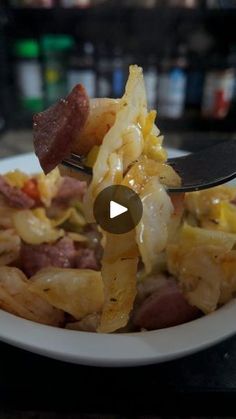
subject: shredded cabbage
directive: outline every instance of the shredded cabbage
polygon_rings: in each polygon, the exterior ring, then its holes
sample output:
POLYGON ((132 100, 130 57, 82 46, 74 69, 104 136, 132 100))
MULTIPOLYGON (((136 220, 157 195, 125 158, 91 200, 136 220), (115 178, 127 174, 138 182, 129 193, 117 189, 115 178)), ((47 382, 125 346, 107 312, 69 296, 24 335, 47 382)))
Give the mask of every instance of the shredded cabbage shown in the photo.
POLYGON ((185 204, 188 211, 196 217, 200 221, 206 218, 210 219, 213 215, 216 207, 222 202, 228 202, 234 199, 236 195, 236 189, 224 185, 200 191, 197 191, 186 194, 185 199, 185 204))
MULTIPOLYGON (((105 302, 101 317, 101 321, 98 331, 111 332, 120 328, 127 324, 136 293, 136 278, 138 257, 140 252, 148 273, 154 267, 158 253, 163 250, 167 241, 167 229, 166 224, 171 216, 172 205, 167 194, 161 185, 157 176, 163 170, 160 165, 164 163, 167 157, 166 153, 162 148, 163 137, 159 136, 159 131, 155 124, 155 112, 148 113, 144 81, 141 67, 131 66, 124 96, 120 100, 114 123, 105 136, 99 149, 93 168, 93 177, 85 199, 85 212, 88 222, 94 222, 92 210, 94 201, 99 192, 108 186, 116 184, 131 186, 140 195, 144 205, 144 214, 137 232, 133 231, 128 235, 112 235, 104 233, 104 256, 102 262, 102 275, 105 292, 105 302), (146 162, 141 163, 144 172, 131 181, 134 176, 134 171, 128 179, 128 172, 133 170, 133 164, 146 158, 146 162), (135 254, 130 257, 130 248, 135 249, 135 254), (149 158, 153 159, 153 164, 148 164, 149 158), (154 160, 157 165, 154 170, 154 160), (161 205, 158 204, 161 198, 161 205), (150 186, 145 187, 145 183, 150 186)), ((171 173, 166 168, 164 177, 169 178, 171 173)), ((173 170, 171 174, 174 179, 173 170)), ((176 182, 177 174, 174 180, 176 182)))
POLYGON ((36 178, 41 201, 42 201, 45 206, 48 207, 51 205, 52 200, 56 195, 58 191, 62 181, 62 176, 61 178, 59 170, 60 169, 56 168, 55 169, 50 172, 50 173, 46 175, 43 173, 38 174, 36 178))
POLYGON ((5 180, 9 183, 8 184, 12 186, 12 187, 23 188, 24 184, 31 178, 28 175, 19 170, 15 170, 13 171, 7 172, 4 176, 5 180))
POLYGON ((101 277, 101 273, 93 270, 87 269, 45 268, 36 273, 31 279, 30 291, 36 294, 55 307, 61 309, 75 317, 78 320, 93 312, 98 312, 101 310, 104 300, 103 283, 101 277))
POLYGON ((8 206, 4 203, 2 204, 0 198, 0 225, 1 229, 2 227, 6 229, 12 228, 14 227, 13 220, 13 216, 17 210, 8 206))
POLYGON ((235 297, 236 289, 236 251, 232 249, 232 251, 224 253, 222 253, 219 257, 219 262, 223 271, 224 276, 224 280, 221 283, 221 291, 219 303, 224 304, 230 300, 231 300, 234 295, 235 297))
POLYGON ((173 211, 173 207, 171 201, 164 188, 160 183, 157 177, 153 177, 144 187, 140 195, 143 207, 143 215, 141 220, 136 229, 136 238, 139 248, 147 273, 150 273, 157 262, 157 255, 165 249, 168 237, 168 229, 167 227, 173 211))
POLYGON ((26 277, 21 270, 14 267, 5 267, 0 267, 0 308, 18 316, 22 317, 26 319, 45 324, 56 326, 60 326, 64 320, 64 313, 52 307, 52 306, 29 290, 30 281, 26 277))
POLYGON ((108 333, 125 326, 128 321, 130 312, 132 309, 136 293, 136 280, 138 257, 138 250, 135 241, 135 235, 134 230, 128 233, 120 235, 106 234, 106 242, 102 264, 102 277, 104 285, 105 300, 102 312, 100 323, 98 330, 99 332, 108 333))
MULTIPOLYGON (((119 108, 117 112, 115 122, 105 136, 99 150, 97 158, 93 168, 93 177, 86 199, 87 206, 86 211, 89 222, 94 221, 92 212, 93 202, 99 192, 108 186, 122 182, 124 171, 140 157, 144 149, 145 137, 151 134, 155 136, 158 147, 161 143, 159 136, 159 132, 152 118, 151 125, 147 130, 146 125, 147 119, 150 124, 150 118, 148 114, 145 87, 141 68, 137 66, 130 66, 130 75, 126 85, 125 94, 119 102, 119 108)), ((165 161, 166 155, 164 157, 160 149, 159 161, 165 161)))
POLYGON ((178 271, 176 271, 177 277, 181 284, 186 297, 190 304, 199 308, 206 314, 214 311, 217 307, 220 297, 220 292, 221 284, 224 279, 221 266, 217 261, 218 256, 222 253, 222 248, 215 246, 199 246, 191 249, 180 258, 178 264, 178 271))
POLYGON ((86 222, 84 216, 73 207, 70 207, 64 211, 60 212, 56 218, 50 218, 52 226, 57 227, 62 225, 66 222, 68 222, 73 225, 74 228, 78 227, 80 228, 85 226, 86 222))
MULTIPOLYGON (((189 226, 185 223, 180 230, 176 243, 167 245, 167 261, 168 271, 175 276, 182 286, 185 295, 190 304, 195 305, 206 314, 215 310, 220 303, 227 300, 234 291, 235 287, 235 279, 232 279, 233 275, 229 275, 229 272, 226 272, 230 257, 233 248, 236 242, 236 235, 216 230, 207 230, 202 228, 189 226)), ((236 267, 234 259, 233 266, 236 267)), ((232 258, 231 260, 231 267, 232 267, 232 258)))
POLYGON ((38 208, 34 210, 23 210, 15 212, 13 216, 13 220, 15 228, 18 234, 22 240, 29 244, 37 244, 54 242, 64 235, 64 230, 60 229, 54 228, 50 220, 46 215, 44 208, 38 208))
POLYGON ((13 229, 7 229, 7 230, 0 231, 0 266, 3 265, 7 265, 12 262, 16 260, 19 256, 20 246, 20 239, 13 229))

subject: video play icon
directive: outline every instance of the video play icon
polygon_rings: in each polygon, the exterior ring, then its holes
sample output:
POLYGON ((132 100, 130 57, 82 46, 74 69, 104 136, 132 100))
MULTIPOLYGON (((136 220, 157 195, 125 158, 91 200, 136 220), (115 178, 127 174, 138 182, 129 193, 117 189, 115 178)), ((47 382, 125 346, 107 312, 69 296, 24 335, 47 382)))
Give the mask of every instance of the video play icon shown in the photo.
POLYGON ((142 216, 142 203, 138 195, 131 189, 122 185, 113 185, 102 190, 98 195, 94 204, 94 216, 97 222, 104 230, 114 234, 123 234, 135 228, 142 216))
POLYGON ((123 206, 118 203, 114 201, 111 201, 110 204, 110 217, 111 219, 116 217, 128 211, 128 208, 123 206))

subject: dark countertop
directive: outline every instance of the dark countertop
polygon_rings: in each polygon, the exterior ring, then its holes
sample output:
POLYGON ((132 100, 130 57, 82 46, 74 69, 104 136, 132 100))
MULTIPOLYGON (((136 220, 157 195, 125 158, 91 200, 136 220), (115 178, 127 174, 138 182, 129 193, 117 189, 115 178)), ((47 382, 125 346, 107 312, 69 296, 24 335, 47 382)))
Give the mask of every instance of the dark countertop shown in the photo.
MULTIPOLYGON (((116 417, 124 418, 131 414, 138 418, 156 417, 163 414, 168 415, 236 415, 236 336, 209 349, 185 358, 163 364, 144 367, 126 368, 102 368, 88 367, 68 364, 46 358, 0 343, 0 419, 11 419, 15 418, 28 419, 53 419, 57 417, 96 419, 102 417, 110 419, 116 417), (67 417, 57 412, 75 412, 67 417), (2 409, 11 410, 11 414, 1 414, 2 409), (51 414, 39 414, 40 411, 55 412, 51 414)), ((32 151, 32 137, 30 131, 8 132, 0 140, 0 157, 5 157, 16 154, 32 151)), ((169 136, 165 144, 187 149, 192 149, 197 145, 196 134, 192 134, 191 141, 176 135, 169 136)), ((202 136, 201 144, 207 144, 202 136)))
POLYGON ((236 338, 232 338, 214 347, 185 358, 163 364, 143 367, 123 368, 99 368, 74 365, 42 357, 4 344, 0 344, 1 363, 0 386, 0 406, 26 411, 60 411, 86 413, 113 414, 156 415, 193 415, 234 415, 236 409, 235 405, 236 393, 236 338))

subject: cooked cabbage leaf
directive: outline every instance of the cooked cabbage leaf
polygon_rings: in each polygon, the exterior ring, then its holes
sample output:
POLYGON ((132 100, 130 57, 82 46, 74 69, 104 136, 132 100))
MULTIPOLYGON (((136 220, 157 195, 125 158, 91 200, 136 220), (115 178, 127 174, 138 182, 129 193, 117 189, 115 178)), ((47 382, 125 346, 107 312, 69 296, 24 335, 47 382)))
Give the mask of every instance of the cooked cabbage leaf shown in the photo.
POLYGON ((167 227, 173 212, 173 207, 171 201, 164 188, 160 183, 158 177, 153 177, 143 188, 140 195, 143 207, 143 214, 140 222, 136 228, 136 238, 140 253, 147 273, 151 272, 157 262, 157 255, 164 250, 166 246, 168 237, 168 227, 167 227))
POLYGON ((13 220, 15 228, 18 234, 22 240, 29 244, 37 244, 54 242, 55 241, 64 235, 64 231, 61 229, 54 228, 50 220, 47 216, 44 208, 38 208, 34 210, 23 210, 15 212, 13 216, 13 220))
POLYGON ((30 281, 26 277, 22 271, 14 267, 5 267, 0 267, 0 308, 18 316, 22 317, 26 319, 45 324, 56 326, 61 326, 64 320, 64 315, 61 311, 56 309, 38 296, 33 293, 29 290, 30 281))
POLYGON ((61 309, 75 317, 75 319, 79 320, 91 313, 98 312, 101 310, 104 300, 103 282, 102 281, 100 272, 95 271, 88 269, 78 269, 54 268, 52 267, 43 269, 36 273, 31 279, 30 291, 36 294, 55 307, 61 309))
POLYGON ((0 230, 0 266, 3 265, 7 265, 12 262, 16 260, 18 258, 20 250, 20 239, 19 237, 13 229, 9 229, 5 230, 0 230))
MULTIPOLYGON (((137 265, 139 253, 136 240, 147 271, 150 271, 155 263, 157 255, 165 246, 167 238, 167 229, 165 223, 169 221, 172 205, 164 189, 160 184, 157 175, 164 171, 160 164, 166 161, 167 156, 162 147, 163 138, 155 124, 155 112, 148 113, 146 95, 142 69, 136 66, 131 66, 129 78, 126 85, 125 94, 119 102, 115 120, 112 126, 105 136, 99 149, 93 168, 93 177, 85 198, 85 212, 88 222, 94 222, 92 210, 94 201, 99 192, 108 186, 118 184, 129 186, 142 196, 144 207, 144 214, 136 235, 135 230, 128 235, 111 235, 104 233, 104 254, 102 262, 102 276, 104 284, 105 302, 101 317, 101 323, 98 329, 101 332, 112 332, 126 325, 131 311, 136 293, 136 279, 137 265), (142 172, 139 176, 137 165, 141 160, 142 172), (133 169, 132 165, 136 165, 137 169, 127 178, 129 171, 133 169), (135 249, 134 255, 130 256, 130 249, 135 249), (150 182, 145 190, 145 184, 150 182), (163 210, 159 204, 160 198, 163 210)), ((175 182, 178 177, 166 168, 164 178, 168 179, 172 176, 175 182)))
POLYGON ((102 312, 100 324, 98 328, 99 332, 107 333, 112 332, 126 325, 129 319, 129 314, 132 309, 136 293, 136 278, 138 258, 138 250, 135 241, 135 235, 134 230, 130 232, 122 235, 106 234, 106 243, 102 263, 102 276, 104 287, 105 300, 102 312))
POLYGON ((56 196, 56 195, 62 182, 62 178, 60 175, 59 169, 57 168, 56 168, 46 175, 43 172, 37 175, 36 180, 37 178, 37 184, 41 200, 46 207, 50 207, 52 199, 56 196))

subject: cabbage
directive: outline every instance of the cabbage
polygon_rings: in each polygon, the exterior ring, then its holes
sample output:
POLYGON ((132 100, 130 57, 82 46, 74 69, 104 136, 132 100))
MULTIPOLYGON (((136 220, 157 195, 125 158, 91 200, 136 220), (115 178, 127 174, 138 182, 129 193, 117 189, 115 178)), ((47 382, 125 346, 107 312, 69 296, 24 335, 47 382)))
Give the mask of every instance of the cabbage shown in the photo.
POLYGON ((168 231, 167 227, 173 211, 173 207, 171 201, 164 188, 159 182, 158 177, 154 177, 144 186, 140 196, 143 207, 143 215, 141 220, 136 229, 136 239, 147 274, 151 272, 157 261, 157 255, 166 248, 168 236, 168 231))
POLYGON ((80 331, 95 332, 98 326, 100 321, 100 317, 98 313, 92 313, 86 316, 82 319, 78 321, 71 322, 66 324, 65 327, 67 329, 80 331))
POLYGON ((224 281, 222 281, 221 286, 221 293, 219 302, 220 304, 224 304, 230 300, 234 295, 235 297, 236 289, 236 251, 232 249, 232 251, 224 253, 223 254, 219 256, 219 262, 221 265, 224 275, 224 281))
POLYGON ((167 239, 167 229, 166 224, 171 216, 172 205, 168 196, 158 180, 163 173, 163 181, 179 183, 179 178, 173 171, 163 164, 167 157, 166 153, 162 148, 162 142, 163 138, 155 124, 156 112, 148 113, 145 88, 143 78, 142 69, 136 66, 131 66, 129 79, 126 86, 125 93, 118 105, 115 121, 105 136, 99 149, 93 168, 93 177, 85 198, 85 212, 88 223, 94 221, 92 210, 94 201, 99 192, 109 185, 120 184, 128 186, 140 194, 144 207, 143 217, 137 230, 127 235, 112 235, 104 233, 104 254, 102 262, 102 278, 104 283, 105 301, 101 317, 101 323, 97 331, 104 332, 112 332, 126 325, 131 311, 136 293, 136 278, 138 257, 140 252, 147 271, 151 271, 156 261, 158 253, 164 249, 167 239), (141 173, 138 172, 141 166, 141 173))
POLYGON ((88 242, 88 238, 85 235, 74 232, 67 232, 66 236, 70 238, 75 242, 88 242))
POLYGON ((110 128, 114 123, 117 111, 119 108, 119 99, 101 98, 97 98, 89 100, 89 116, 83 129, 79 134, 77 138, 73 142, 73 153, 80 155, 86 155, 93 145, 100 145, 105 135, 110 128))
POLYGON ((220 186, 212 188, 201 191, 197 191, 186 194, 185 199, 185 204, 188 211, 195 216, 201 221, 204 217, 209 217, 212 212, 217 205, 221 202, 230 201, 236 196, 236 189, 226 186, 220 186))
POLYGON ((104 250, 104 254, 102 262, 102 277, 104 285, 105 300, 102 312, 100 325, 97 330, 99 332, 108 333, 116 330, 126 325, 128 321, 130 312, 132 309, 136 293, 136 278, 138 258, 138 253, 134 238, 134 230, 128 233, 120 235, 106 234, 106 245, 104 250))
POLYGON ((180 231, 179 236, 179 244, 183 250, 183 251, 187 250, 191 247, 196 246, 212 245, 219 246, 227 250, 231 250, 236 242, 236 234, 227 233, 222 231, 210 230, 197 227, 193 227, 185 223, 184 223, 180 231))
POLYGON ((74 208, 72 207, 65 210, 66 211, 62 211, 56 216, 58 217, 50 218, 52 226, 56 227, 60 226, 66 222, 70 223, 74 228, 80 227, 79 228, 86 226, 86 222, 84 216, 78 211, 74 208))
POLYGON ((60 169, 56 168, 55 169, 50 172, 50 173, 46 175, 43 173, 38 174, 36 178, 37 180, 37 184, 40 196, 40 198, 43 204, 48 208, 51 204, 52 199, 56 196, 59 189, 62 181, 62 176, 61 178, 59 170, 60 169))
POLYGON ((236 279, 233 271, 236 267, 235 259, 230 262, 230 256, 233 251, 232 249, 236 242, 236 235, 216 230, 207 230, 202 228, 189 226, 185 223, 180 230, 176 243, 167 245, 167 261, 168 271, 176 277, 183 287, 183 291, 189 303, 196 306, 205 313, 208 313, 215 310, 219 304, 228 300, 235 290, 236 279), (230 265, 231 266, 230 273, 228 269, 230 265))
POLYGON ((0 267, 0 308, 18 316, 22 317, 26 319, 45 324, 56 326, 61 326, 64 320, 64 315, 61 311, 54 308, 44 300, 29 291, 29 286, 30 282, 20 270, 14 267, 8 267, 0 267))
POLYGON ((220 265, 217 261, 217 257, 222 253, 222 249, 214 246, 204 246, 191 249, 180 261, 180 265, 178 278, 181 282, 187 299, 191 305, 196 306, 206 314, 214 311, 217 307, 219 301, 220 295, 221 282, 223 281, 223 273, 220 265), (194 282, 193 290, 188 291, 189 283, 189 279, 192 287, 194 282))
POLYGON ((132 188, 137 194, 141 194, 140 193, 146 183, 153 177, 158 177, 161 183, 167 186, 176 186, 176 187, 181 185, 181 180, 178 174, 174 171, 172 167, 164 163, 160 163, 148 158, 141 157, 138 161, 131 166, 129 170, 126 174, 122 183, 123 185, 132 188))
MULTIPOLYGON (((106 134, 100 147, 96 161, 93 168, 93 178, 91 183, 85 200, 86 204, 86 211, 89 222, 94 221, 92 212, 93 202, 99 192, 108 186, 122 182, 123 174, 129 166, 137 160, 141 155, 144 149, 145 135, 152 133, 156 138, 159 146, 160 143, 158 139, 159 132, 152 119, 150 128, 145 130, 145 125, 147 121, 150 123, 150 117, 148 117, 146 95, 142 71, 141 67, 131 66, 129 78, 127 82, 125 93, 120 101, 114 124, 106 134)), ((159 159, 163 162, 163 157, 159 159)))
POLYGON ((18 234, 22 240, 29 244, 37 244, 54 242, 64 235, 64 230, 60 229, 53 228, 50 219, 46 215, 44 208, 38 208, 34 210, 25 210, 17 211, 13 216, 13 220, 15 228, 18 234))
POLYGON ((210 221, 214 220, 215 221, 213 224, 214 228, 228 232, 235 233, 236 233, 236 206, 230 203, 230 202, 223 201, 218 204, 212 207, 212 208, 209 215, 210 221))
POLYGON ((0 266, 2 265, 6 265, 14 261, 18 258, 20 249, 20 239, 13 229, 10 229, 6 230, 0 231, 0 266))
POLYGON ((17 210, 8 206, 4 203, 1 202, 1 196, 0 198, 0 227, 2 227, 6 229, 15 227, 14 226, 13 221, 13 216, 17 210))
POLYGON ((36 294, 55 307, 61 309, 75 317, 75 319, 81 319, 91 313, 98 312, 101 310, 104 300, 103 283, 101 277, 101 273, 93 270, 87 269, 45 268, 36 273, 31 279, 30 291, 36 294))
POLYGON ((125 158, 126 166, 134 162, 137 157, 137 148, 140 156, 143 148, 143 139, 141 126, 137 123, 141 116, 145 118, 147 114, 147 106, 145 88, 143 79, 142 70, 136 66, 130 67, 130 76, 127 82, 125 94, 119 103, 119 107, 114 124, 105 136, 99 151, 98 156, 93 169, 93 178, 89 189, 93 199, 104 187, 114 183, 116 172, 123 174, 123 154, 122 147, 126 147, 126 153, 125 158), (116 165, 117 161, 121 164, 116 165), (132 142, 135 145, 132 147, 132 142))
POLYGON ((24 184, 31 178, 26 174, 24 173, 19 170, 13 170, 15 171, 6 172, 8 173, 4 174, 4 177, 8 184, 12 186, 12 187, 23 188, 24 184))

